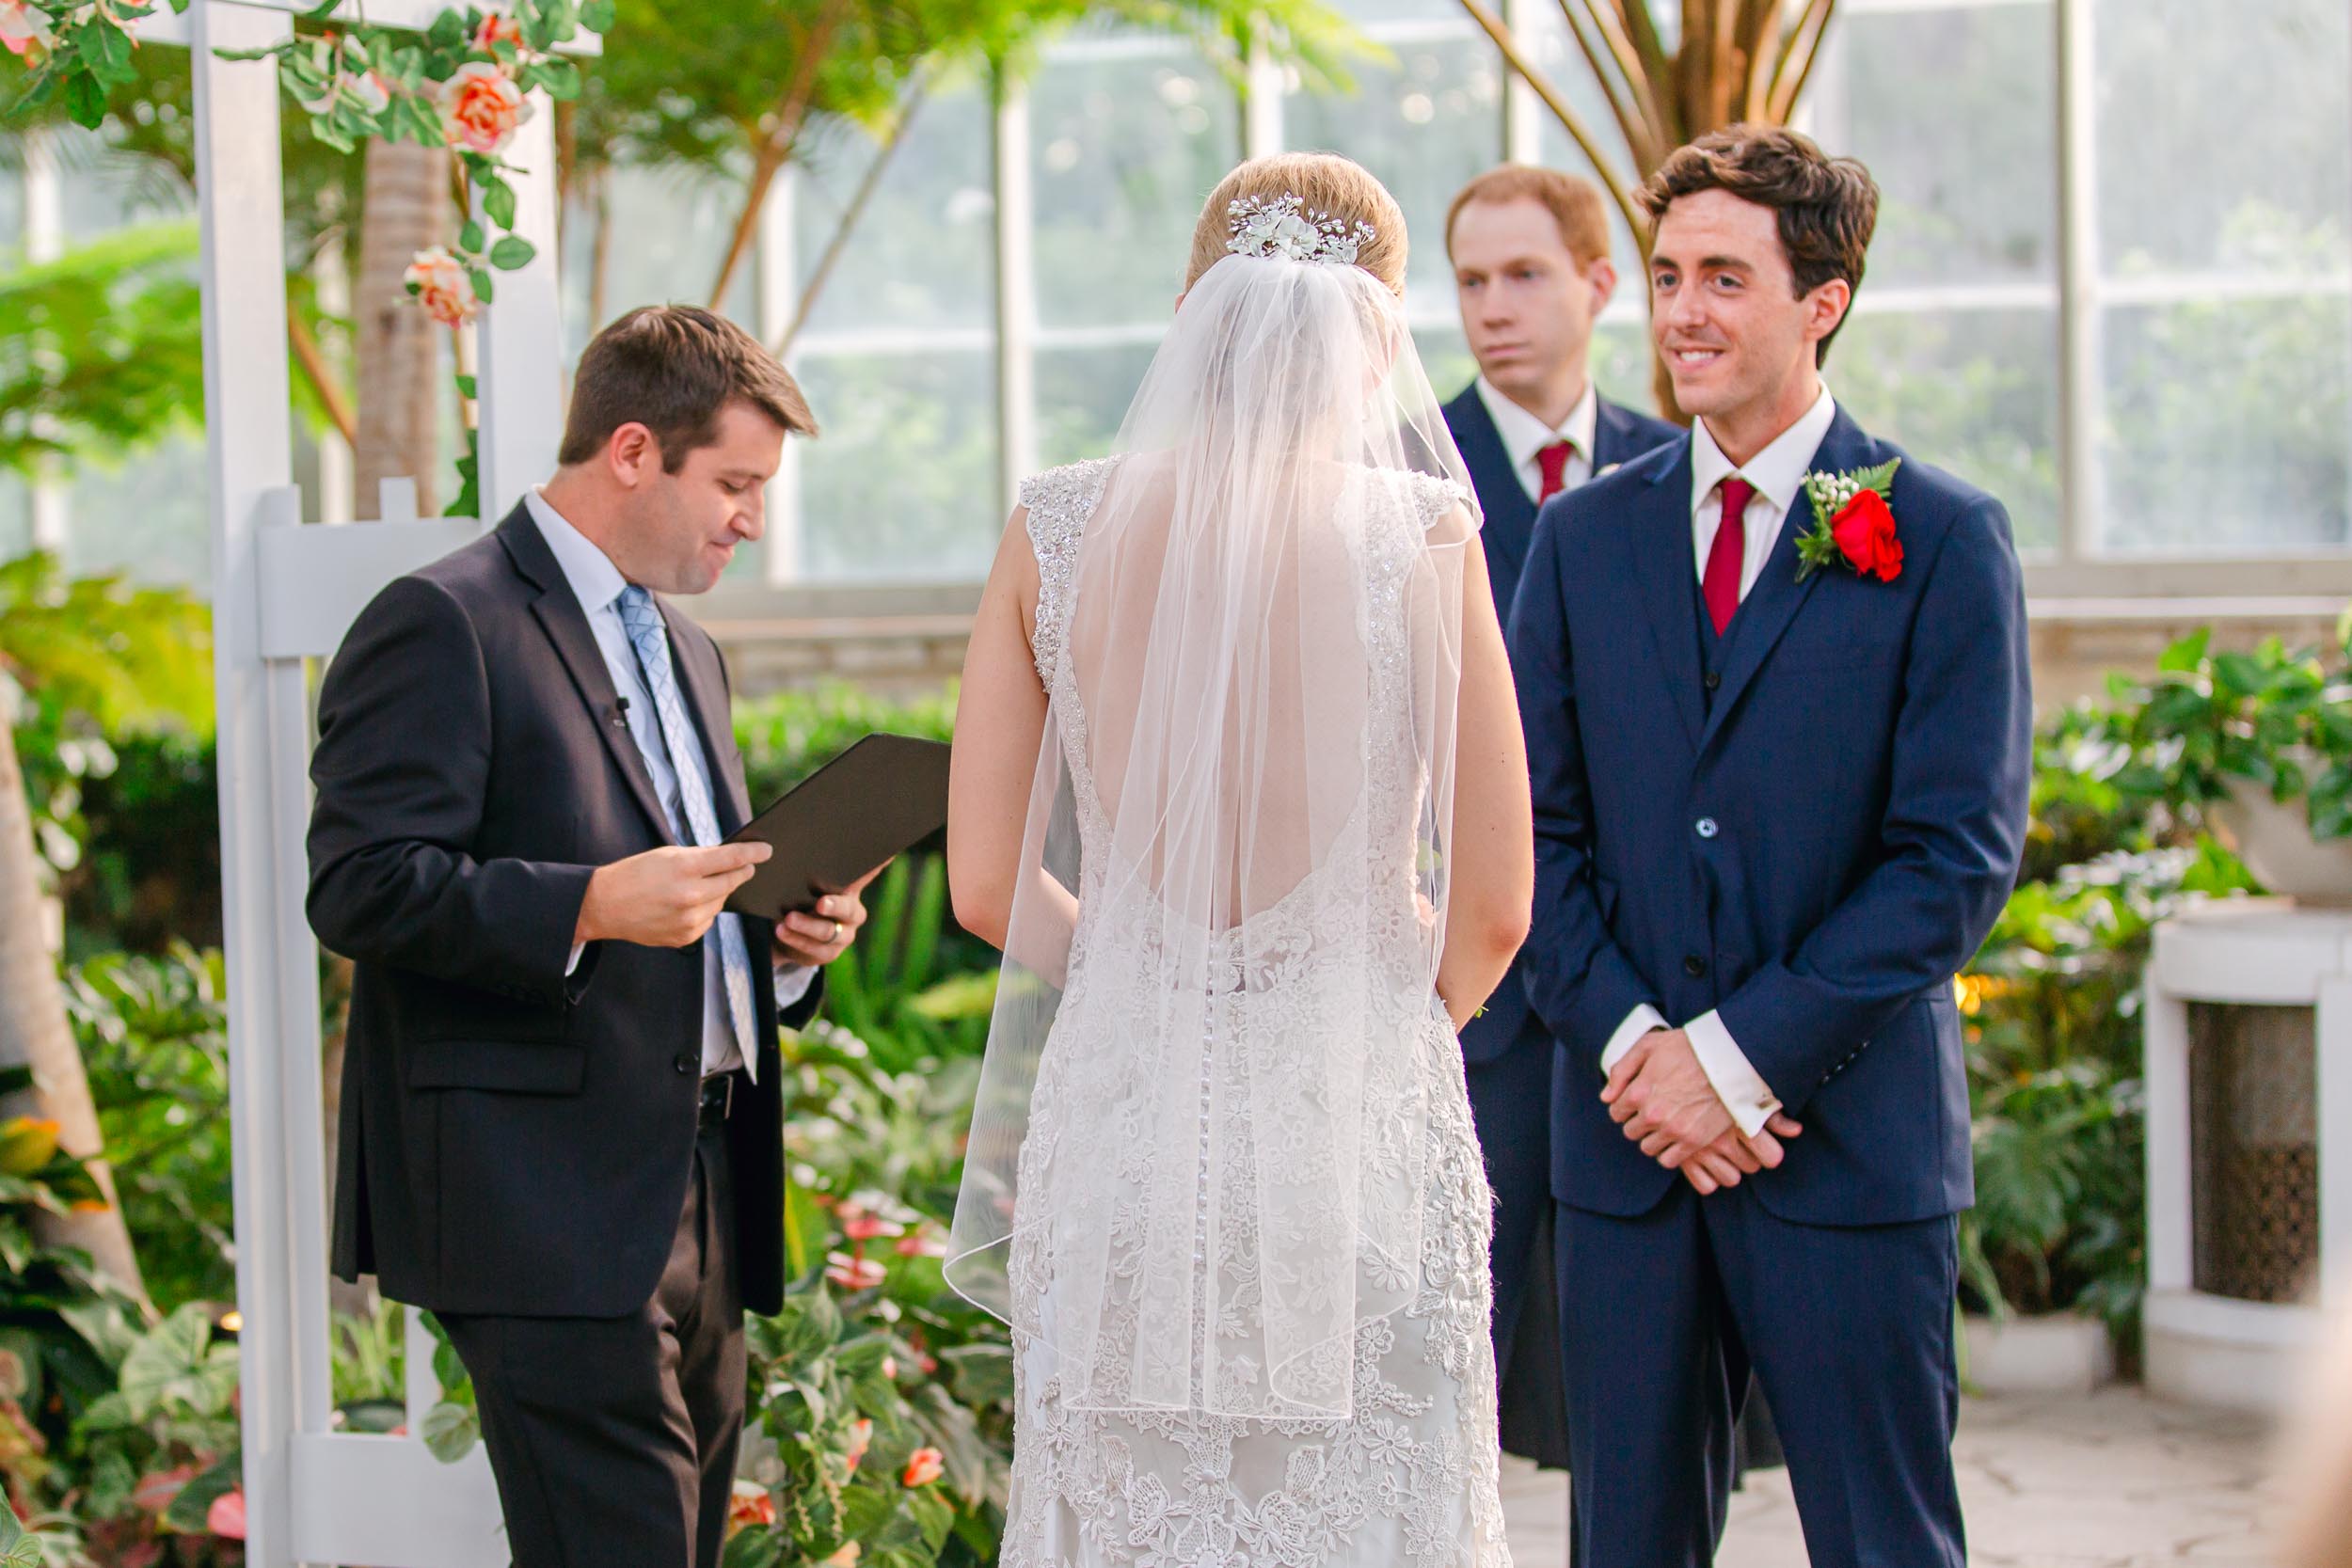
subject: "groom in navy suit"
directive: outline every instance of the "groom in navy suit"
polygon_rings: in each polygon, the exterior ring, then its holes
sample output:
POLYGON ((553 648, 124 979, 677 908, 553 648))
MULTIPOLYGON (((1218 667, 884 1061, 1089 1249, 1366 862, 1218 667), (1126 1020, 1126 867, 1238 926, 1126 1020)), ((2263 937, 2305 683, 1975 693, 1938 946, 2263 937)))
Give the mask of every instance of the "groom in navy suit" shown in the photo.
MULTIPOLYGON (((1484 520, 1480 535, 1500 615, 1507 616, 1541 502, 1678 436, 1678 428, 1601 399, 1587 372, 1593 324, 1616 286, 1601 195, 1590 182, 1554 169, 1505 165, 1471 180, 1453 199, 1445 228, 1464 331, 1481 373, 1443 412, 1478 495, 1484 520)), ((1502 1439, 1506 1449, 1558 1467, 1567 1464, 1551 1285, 1549 1088, 1553 1041, 1532 1013, 1516 966, 1462 1036, 1469 1091, 1497 1208, 1492 1254, 1495 1350, 1502 1388, 1502 1439)))
POLYGON ((1551 1176, 1578 1552, 1587 1568, 1684 1568, 1710 1560, 1724 1524, 1734 1418, 1752 1369, 1774 1413, 1812 1564, 1941 1568, 1965 1561, 1954 1474, 1956 1215, 1972 1202, 1968 1101, 1952 976, 1976 952, 2014 881, 2026 821, 2030 719, 2025 610, 2009 521, 1996 499, 1867 436, 1830 397, 1818 369, 1860 282, 1878 195, 1867 170, 1787 132, 1739 126, 1669 156, 1641 194, 1653 223, 1652 328, 1693 431, 1542 511, 1511 620, 1510 643, 1534 772, 1538 872, 1533 934, 1523 958, 1530 1005, 1556 1037, 1551 1176), (1817 499, 1836 526, 1816 545, 1817 499))

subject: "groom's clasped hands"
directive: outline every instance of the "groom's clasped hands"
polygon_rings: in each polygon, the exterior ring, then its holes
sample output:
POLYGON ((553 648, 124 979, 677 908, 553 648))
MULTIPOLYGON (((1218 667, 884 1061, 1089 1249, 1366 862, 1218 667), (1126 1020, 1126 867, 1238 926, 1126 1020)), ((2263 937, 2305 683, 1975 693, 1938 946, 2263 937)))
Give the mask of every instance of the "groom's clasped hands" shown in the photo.
POLYGON ((1737 1185, 1744 1176, 1778 1166, 1784 1158, 1782 1140, 1798 1136, 1804 1129, 1794 1119, 1776 1110, 1753 1134, 1743 1134, 1703 1069, 1685 1031, 1658 1028, 1642 1037, 1613 1068, 1599 1096, 1627 1138, 1668 1170, 1678 1170, 1702 1196, 1737 1185))

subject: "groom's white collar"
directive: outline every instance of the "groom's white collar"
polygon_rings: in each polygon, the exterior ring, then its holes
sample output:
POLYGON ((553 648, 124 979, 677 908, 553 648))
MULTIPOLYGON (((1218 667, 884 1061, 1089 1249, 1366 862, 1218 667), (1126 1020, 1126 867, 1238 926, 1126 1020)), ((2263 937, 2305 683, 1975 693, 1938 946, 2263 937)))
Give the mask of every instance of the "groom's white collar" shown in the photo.
POLYGON ((1744 478, 1785 517, 1794 506, 1803 480, 1835 420, 1837 408, 1825 384, 1812 406, 1745 465, 1734 465, 1716 443, 1703 418, 1692 420, 1692 508, 1703 506, 1724 478, 1736 473, 1744 478))
POLYGON ((527 491, 523 501, 546 541, 583 612, 592 615, 612 604, 628 586, 627 579, 601 548, 581 533, 548 502, 536 485, 527 491))

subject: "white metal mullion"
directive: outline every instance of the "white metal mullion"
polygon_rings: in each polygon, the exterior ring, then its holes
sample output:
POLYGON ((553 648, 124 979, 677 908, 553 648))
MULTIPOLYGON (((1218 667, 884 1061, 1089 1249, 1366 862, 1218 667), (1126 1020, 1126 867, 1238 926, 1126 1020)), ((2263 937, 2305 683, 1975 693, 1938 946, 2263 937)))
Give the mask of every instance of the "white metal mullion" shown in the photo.
MULTIPOLYGON (((61 181, 56 162, 54 129, 34 124, 22 135, 23 231, 24 261, 35 265, 56 261, 63 254, 66 243, 61 181)), ((38 459, 28 491, 31 546, 62 554, 68 546, 71 529, 71 490, 54 455, 38 459)), ((35 429, 55 429, 47 416, 33 415, 35 429)))
MULTIPOLYGON (((1500 49, 1493 50, 1502 80, 1502 157, 1506 163, 1535 165, 1541 162, 1541 136, 1545 107, 1533 87, 1502 59, 1500 49)), ((1536 0, 1505 0, 1502 13, 1507 27, 1523 41, 1536 0)))
MULTIPOLYGON (((771 183, 759 215, 755 255, 759 336, 762 341, 772 346, 791 325, 798 302, 794 222, 800 175, 797 166, 788 164, 771 183)), ((762 549, 762 578, 771 586, 786 586, 798 579, 803 569, 800 444, 797 438, 787 438, 778 471, 767 488, 765 502, 767 531, 762 549)))
POLYGON ((2229 304, 2260 301, 2320 298, 2352 293, 2352 271, 2330 274, 2251 274, 2164 272, 2107 278, 2100 286, 2100 299, 2107 308, 2203 303, 2229 304))
POLYGON ((2058 150, 2059 388, 2060 561, 2078 562, 2095 555, 2104 525, 2099 441, 2104 411, 2096 168, 2096 104, 2092 0, 2055 0, 2053 14, 2057 51, 2056 92, 2058 150))
POLYGON ((243 1466, 247 1519, 246 1560, 257 1568, 291 1565, 291 1449, 298 1431, 326 1429, 328 1393, 316 947, 303 921, 305 794, 283 795, 308 750, 304 705, 304 668, 298 660, 265 661, 261 653, 259 537, 272 496, 291 484, 277 67, 274 61, 227 61, 218 51, 266 48, 289 35, 290 15, 202 2, 187 13, 195 98, 197 184, 204 278, 201 304, 211 526, 225 958, 228 979, 233 1185, 238 1251, 243 1466))
POLYGON ((1246 67, 1246 88, 1243 100, 1243 154, 1246 159, 1266 156, 1284 150, 1284 100, 1286 72, 1263 43, 1252 41, 1246 67))
POLYGON ((995 199, 996 385, 999 423, 999 512, 1009 514, 1017 503, 1020 483, 1036 466, 1034 248, 1030 123, 1025 92, 1000 71, 996 78, 997 101, 993 124, 993 173, 995 199))

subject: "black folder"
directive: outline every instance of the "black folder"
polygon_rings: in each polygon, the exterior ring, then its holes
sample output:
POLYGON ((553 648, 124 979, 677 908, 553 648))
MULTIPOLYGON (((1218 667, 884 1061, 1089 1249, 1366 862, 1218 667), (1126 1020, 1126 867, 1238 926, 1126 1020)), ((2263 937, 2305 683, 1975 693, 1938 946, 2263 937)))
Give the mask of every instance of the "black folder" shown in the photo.
POLYGON ((726 910, 771 921, 789 911, 808 911, 821 895, 840 891, 935 832, 946 823, 950 747, 942 742, 881 733, 868 735, 771 805, 727 840, 771 844, 774 853, 727 899, 726 910))

